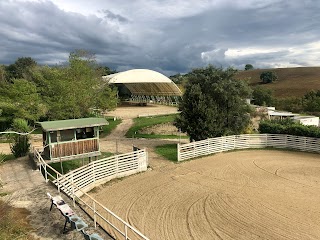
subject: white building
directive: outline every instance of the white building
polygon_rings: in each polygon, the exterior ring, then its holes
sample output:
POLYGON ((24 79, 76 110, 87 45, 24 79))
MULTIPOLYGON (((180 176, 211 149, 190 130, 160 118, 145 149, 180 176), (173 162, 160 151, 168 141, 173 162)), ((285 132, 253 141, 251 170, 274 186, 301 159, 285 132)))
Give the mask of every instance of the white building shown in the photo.
POLYGON ((317 126, 318 128, 319 124, 319 117, 313 116, 307 116, 297 115, 299 116, 294 116, 293 119, 294 121, 299 122, 304 125, 313 126, 317 126))

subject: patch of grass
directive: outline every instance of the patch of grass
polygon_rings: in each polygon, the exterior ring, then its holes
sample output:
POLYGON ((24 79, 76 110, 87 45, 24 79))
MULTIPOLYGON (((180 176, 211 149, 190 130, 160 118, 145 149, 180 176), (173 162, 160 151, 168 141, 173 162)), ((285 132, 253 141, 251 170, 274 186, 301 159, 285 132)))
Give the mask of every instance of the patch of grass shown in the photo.
POLYGON ((164 145, 156 146, 155 148, 155 152, 158 154, 171 161, 177 162, 177 145, 175 144, 166 144, 164 145))
MULTIPOLYGON (((145 138, 179 138, 179 136, 175 135, 168 135, 148 134, 143 134, 139 133, 140 130, 144 128, 149 127, 160 124, 174 122, 175 118, 176 118, 177 114, 170 114, 172 115, 159 116, 147 117, 135 118, 134 121, 134 125, 127 131, 126 136, 126 137, 145 138)), ((188 138, 185 136, 181 136, 181 138, 188 138)))
POLYGON ((109 123, 110 124, 102 127, 102 132, 100 133, 100 137, 102 138, 107 136, 108 135, 112 132, 112 130, 116 128, 118 124, 119 124, 123 121, 120 119, 118 119, 114 120, 114 117, 108 117, 106 118, 109 123))
POLYGON ((4 138, 0 138, 0 143, 11 143, 12 141, 12 140, 4 138))
POLYGON ((15 159, 15 156, 12 154, 6 154, 0 153, 0 163, 3 162, 4 162, 15 159))
MULTIPOLYGON (((63 174, 65 174, 80 167, 89 163, 89 158, 79 158, 81 159, 76 159, 62 162, 63 174)), ((62 173, 61 165, 60 162, 54 162, 56 163, 51 163, 50 166, 54 168, 57 171, 61 173, 62 173)), ((105 158, 113 155, 112 153, 108 152, 101 152, 102 154, 97 158, 100 159, 105 158)))
POLYGON ((0 239, 9 239, 30 240, 34 240, 36 239, 32 237, 30 233, 32 229, 28 222, 27 217, 31 213, 27 210, 22 208, 14 208, 10 206, 7 202, 1 201, 0 202, 0 239))

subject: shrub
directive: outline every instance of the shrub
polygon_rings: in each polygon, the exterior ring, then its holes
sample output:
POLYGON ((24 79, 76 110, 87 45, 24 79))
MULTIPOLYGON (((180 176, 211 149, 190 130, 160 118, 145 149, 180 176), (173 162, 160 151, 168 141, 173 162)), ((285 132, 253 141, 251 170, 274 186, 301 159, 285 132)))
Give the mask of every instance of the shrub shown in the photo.
POLYGON ((259 127, 259 132, 261 133, 282 134, 286 134, 300 136, 311 137, 320 138, 320 128, 313 126, 307 126, 303 125, 300 123, 294 122, 290 119, 285 119, 287 120, 265 120, 260 122, 259 127))
MULTIPOLYGON (((12 138, 12 143, 10 144, 10 148, 12 153, 16 158, 19 157, 24 156, 28 153, 30 148, 29 137, 28 135, 12 134, 10 136, 11 140, 12 138)), ((30 129, 26 120, 22 119, 14 119, 13 123, 12 124, 12 130, 21 133, 27 133, 30 129)))

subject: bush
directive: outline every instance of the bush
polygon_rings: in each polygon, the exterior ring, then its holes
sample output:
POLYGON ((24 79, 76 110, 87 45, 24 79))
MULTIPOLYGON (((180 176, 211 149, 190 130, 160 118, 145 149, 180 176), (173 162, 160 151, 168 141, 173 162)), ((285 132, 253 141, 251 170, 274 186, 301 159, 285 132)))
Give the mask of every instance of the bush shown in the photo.
POLYGON ((287 120, 265 120, 260 122, 259 127, 259 131, 260 133, 281 134, 287 134, 291 135, 300 136, 311 137, 320 138, 320 128, 313 126, 307 126, 303 125, 300 123, 294 122, 290 119, 285 119, 287 120))
MULTIPOLYGON (((16 158, 24 156, 28 153, 30 148, 29 137, 28 135, 12 134, 10 136, 11 140, 12 138, 12 143, 10 144, 10 148, 12 153, 16 158)), ((26 120, 22 119, 14 119, 14 120, 12 124, 12 130, 21 133, 27 133, 30 129, 26 120)))

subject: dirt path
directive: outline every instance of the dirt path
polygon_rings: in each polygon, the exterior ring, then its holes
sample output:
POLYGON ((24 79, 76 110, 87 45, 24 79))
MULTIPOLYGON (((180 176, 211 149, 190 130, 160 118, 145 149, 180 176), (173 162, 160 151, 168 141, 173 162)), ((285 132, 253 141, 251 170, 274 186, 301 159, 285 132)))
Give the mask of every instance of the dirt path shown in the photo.
MULTIPOLYGON (((29 221, 34 230, 32 234, 36 239, 45 240, 53 240, 60 239, 64 240, 79 239, 83 238, 81 234, 74 231, 70 231, 66 234, 62 234, 65 219, 57 209, 53 208, 51 212, 49 210, 51 202, 48 198, 46 193, 48 192, 54 195, 58 195, 57 189, 49 183, 45 183, 45 181, 41 174, 38 170, 33 170, 33 167, 30 163, 29 159, 25 157, 19 159, 6 162, 0 166, 0 174, 1 182, 4 184, 0 191, 9 194, 1 199, 7 201, 14 207, 25 208, 31 212, 28 218, 29 221)), ((95 230, 91 219, 77 206, 73 206, 73 202, 64 195, 62 195, 64 199, 71 207, 89 226, 88 231, 97 232, 107 240, 106 234, 99 229, 95 230)))
POLYGON ((137 175, 132 176, 100 188, 100 192, 95 192, 94 197, 120 216, 142 231, 145 235, 154 240, 171 239, 193 239, 197 240, 208 239, 297 239, 320 239, 320 172, 319 154, 282 151, 259 150, 224 153, 179 164, 173 164, 137 175))

